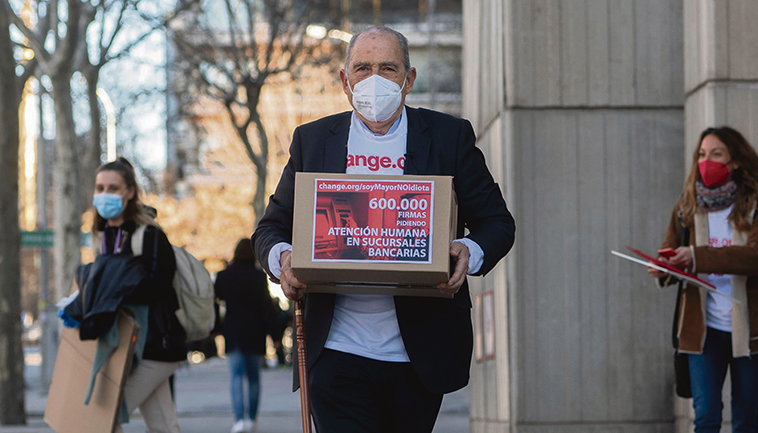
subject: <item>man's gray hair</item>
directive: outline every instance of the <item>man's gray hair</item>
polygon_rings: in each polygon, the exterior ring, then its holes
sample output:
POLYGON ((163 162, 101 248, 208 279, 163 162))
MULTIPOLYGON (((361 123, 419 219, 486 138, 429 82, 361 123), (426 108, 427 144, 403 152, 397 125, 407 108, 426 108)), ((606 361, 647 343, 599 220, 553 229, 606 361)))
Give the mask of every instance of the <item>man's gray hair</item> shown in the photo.
POLYGON ((359 37, 366 33, 381 32, 392 34, 396 36, 403 54, 403 65, 407 74, 411 67, 410 60, 408 39, 404 35, 397 31, 385 26, 372 26, 361 31, 353 36, 348 44, 346 58, 344 66, 345 71, 348 72, 348 68, 349 64, 352 47, 359 37))

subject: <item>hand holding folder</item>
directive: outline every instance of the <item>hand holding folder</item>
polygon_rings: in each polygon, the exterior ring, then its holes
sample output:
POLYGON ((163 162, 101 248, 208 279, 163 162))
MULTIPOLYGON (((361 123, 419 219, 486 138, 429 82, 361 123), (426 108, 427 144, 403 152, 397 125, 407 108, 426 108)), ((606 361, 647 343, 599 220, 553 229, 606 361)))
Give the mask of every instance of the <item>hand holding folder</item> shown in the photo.
POLYGON ((701 287, 718 295, 730 299, 733 303, 741 304, 741 302, 730 296, 716 290, 715 286, 706 281, 699 278, 695 275, 691 274, 673 266, 667 262, 659 260, 628 246, 626 248, 647 261, 642 260, 613 250, 610 251, 614 255, 644 266, 653 268, 674 276, 696 286, 701 287))

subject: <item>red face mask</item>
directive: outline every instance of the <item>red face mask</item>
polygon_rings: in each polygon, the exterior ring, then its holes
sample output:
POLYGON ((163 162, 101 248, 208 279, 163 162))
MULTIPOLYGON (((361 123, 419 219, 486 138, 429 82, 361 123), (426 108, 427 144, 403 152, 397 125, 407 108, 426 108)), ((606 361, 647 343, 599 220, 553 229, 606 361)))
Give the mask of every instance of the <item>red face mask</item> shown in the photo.
POLYGON ((704 160, 699 163, 698 166, 701 177, 705 186, 709 188, 720 184, 724 182, 728 179, 730 172, 726 164, 714 161, 704 160))

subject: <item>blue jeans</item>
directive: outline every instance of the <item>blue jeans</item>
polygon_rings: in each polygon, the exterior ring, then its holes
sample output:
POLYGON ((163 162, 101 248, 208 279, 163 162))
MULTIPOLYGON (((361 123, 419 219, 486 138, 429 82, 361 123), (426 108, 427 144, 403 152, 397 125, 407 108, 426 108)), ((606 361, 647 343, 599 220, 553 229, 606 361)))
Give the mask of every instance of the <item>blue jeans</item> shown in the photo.
POLYGON ((248 410, 250 419, 255 420, 257 415, 260 393, 260 379, 259 372, 262 355, 245 353, 237 350, 227 353, 227 357, 230 370, 231 380, 230 386, 233 410, 236 422, 243 419, 245 410, 244 403, 244 390, 243 379, 247 376, 248 390, 248 410))
POLYGON ((695 433, 719 433, 722 419, 722 390, 728 367, 729 368, 732 386, 732 424, 734 433, 758 433, 758 356, 732 358, 732 348, 731 333, 708 328, 702 355, 689 355, 689 366, 695 416, 695 433))

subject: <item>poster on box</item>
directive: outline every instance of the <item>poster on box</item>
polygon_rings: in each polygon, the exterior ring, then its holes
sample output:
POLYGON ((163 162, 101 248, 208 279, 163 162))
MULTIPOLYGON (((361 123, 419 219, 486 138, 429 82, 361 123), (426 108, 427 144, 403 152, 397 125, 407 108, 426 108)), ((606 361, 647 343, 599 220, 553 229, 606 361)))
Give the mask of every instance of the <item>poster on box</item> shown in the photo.
POLYGON ((313 262, 363 262, 432 263, 432 234, 434 185, 433 181, 329 179, 317 177, 315 184, 312 255, 313 262))

